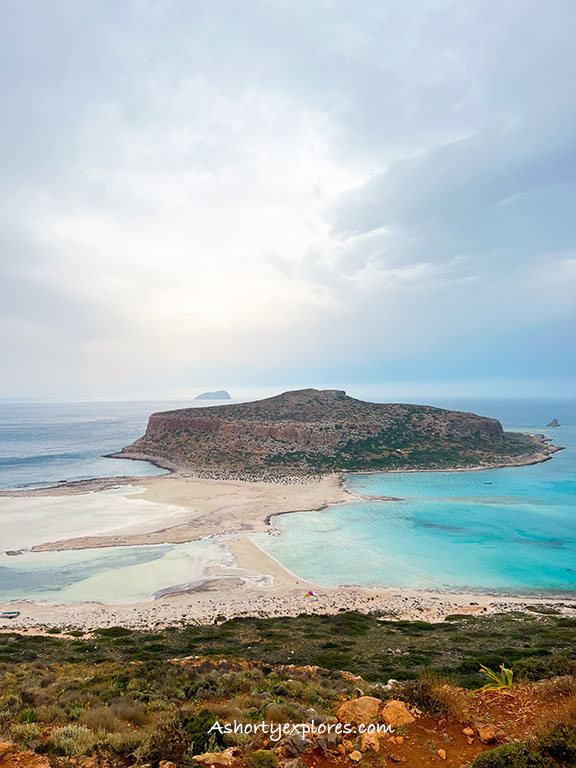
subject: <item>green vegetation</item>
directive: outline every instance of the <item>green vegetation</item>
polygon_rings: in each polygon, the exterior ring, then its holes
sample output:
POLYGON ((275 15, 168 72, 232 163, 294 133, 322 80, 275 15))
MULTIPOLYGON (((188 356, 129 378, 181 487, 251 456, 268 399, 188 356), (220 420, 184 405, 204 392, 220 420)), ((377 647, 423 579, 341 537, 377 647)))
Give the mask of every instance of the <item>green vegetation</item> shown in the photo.
POLYGON ((499 673, 490 669, 483 665, 479 665, 482 671, 491 681, 478 690, 484 691, 487 690, 499 690, 511 687, 513 679, 513 671, 501 664, 499 673))
MULTIPOLYGON (((455 684, 478 689, 484 682, 480 666, 496 669, 503 665, 513 671, 515 680, 535 680, 573 674, 576 670, 576 621, 555 616, 518 613, 478 617, 451 617, 450 621, 433 624, 423 621, 395 621, 354 612, 344 612, 332 616, 304 615, 294 618, 238 618, 218 625, 171 627, 155 633, 115 628, 103 629, 77 639, 66 635, 24 636, 9 633, 0 635, 0 662, 13 663, 41 661, 47 663, 161 662, 169 658, 192 655, 233 658, 237 657, 258 661, 264 659, 272 665, 291 663, 299 665, 314 664, 330 669, 343 669, 360 675, 369 680, 386 682, 388 678, 411 681, 426 671, 449 677, 455 684)), ((0 693, 0 712, 9 705, 0 693)))
POLYGON ((538 747, 544 753, 564 764, 573 766, 576 765, 576 728, 561 722, 538 739, 538 747))
POLYGON ((562 723, 555 726, 531 744, 516 743, 504 745, 478 756, 473 763, 473 768, 556 768, 560 765, 570 768, 576 765, 576 729, 570 725, 562 723))
POLYGON ((274 753, 264 750, 259 750, 249 754, 247 760, 247 768, 277 768, 277 759, 274 753))
MULTIPOLYGON (((208 732, 216 719, 255 723, 264 719, 277 723, 307 721, 312 711, 320 718, 332 717, 343 699, 363 693, 384 698, 394 695, 430 714, 446 716, 455 706, 444 686, 445 682, 476 689, 482 679, 481 666, 514 670, 514 680, 552 678, 538 687, 543 701, 571 701, 575 695, 576 651, 576 623, 553 615, 511 614, 482 617, 453 617, 449 622, 396 621, 350 612, 335 615, 274 619, 236 619, 219 625, 173 627, 146 633, 111 627, 78 637, 67 635, 24 636, 13 633, 0 635, 0 736, 47 754, 58 766, 87 754, 112 765, 147 763, 156 768, 161 760, 172 760, 184 768, 193 768, 195 754, 235 746, 241 747, 249 768, 277 768, 274 757, 251 737, 208 732), (404 683, 392 694, 382 685, 393 677, 404 683), (365 680, 349 679, 339 669, 361 675, 365 680), (319 671, 306 665, 321 665, 319 671)), ((511 744, 478 758, 477 766, 549 766, 551 759, 567 766, 576 757, 576 731, 564 723, 546 732, 535 746, 511 744)))
POLYGON ((483 753, 476 758, 473 764, 473 768, 559 768, 553 760, 532 747, 522 744, 507 744, 483 753))

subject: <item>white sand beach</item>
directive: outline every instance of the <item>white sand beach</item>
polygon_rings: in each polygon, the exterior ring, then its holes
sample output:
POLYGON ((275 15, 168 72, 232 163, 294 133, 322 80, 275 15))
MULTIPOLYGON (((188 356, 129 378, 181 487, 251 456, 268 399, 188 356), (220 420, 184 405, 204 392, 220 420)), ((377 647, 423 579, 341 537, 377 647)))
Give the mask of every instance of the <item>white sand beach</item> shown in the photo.
MULTIPOLYGON (((119 625, 141 629, 190 622, 208 623, 238 616, 295 616, 302 612, 333 613, 344 610, 373 611, 392 618, 440 620, 450 613, 482 613, 516 610, 530 604, 555 605, 564 615, 576 614, 576 601, 565 599, 513 597, 483 594, 447 594, 405 589, 372 589, 350 586, 331 588, 313 584, 297 577, 248 538, 248 534, 270 530, 270 516, 314 509, 358 499, 342 488, 340 477, 333 475, 305 483, 271 483, 230 480, 202 480, 172 475, 140 479, 138 489, 126 484, 114 492, 90 491, 51 497, 49 489, 33 497, 1 497, 0 513, 34 521, 23 534, 16 531, 4 540, 18 548, 24 541, 33 545, 24 558, 47 557, 68 551, 87 549, 105 552, 106 548, 200 541, 215 542, 206 550, 210 556, 205 561, 191 560, 189 571, 177 571, 183 587, 158 592, 156 599, 140 600, 115 605, 113 597, 108 601, 60 601, 52 597, 48 602, 22 600, 3 603, 0 608, 21 612, 16 619, 0 621, 1 631, 20 630, 39 632, 54 626, 89 630, 101 626, 119 625), (59 538, 63 532, 82 535, 59 538), (38 509, 45 511, 41 520, 38 509)), ((141 565, 151 584, 154 589, 153 567, 141 565)), ((104 576, 96 575, 93 580, 102 587, 104 576)), ((109 594, 113 592, 115 582, 111 578, 109 594)))

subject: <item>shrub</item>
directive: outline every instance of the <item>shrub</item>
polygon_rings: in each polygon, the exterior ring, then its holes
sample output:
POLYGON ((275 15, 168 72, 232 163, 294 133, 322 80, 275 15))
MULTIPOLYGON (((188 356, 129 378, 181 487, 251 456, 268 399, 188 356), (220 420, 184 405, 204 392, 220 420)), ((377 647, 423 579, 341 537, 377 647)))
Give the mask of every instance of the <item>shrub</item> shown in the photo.
POLYGON ((80 725, 67 725, 53 731, 48 741, 47 745, 50 751, 58 755, 62 755, 68 757, 79 757, 90 754, 96 742, 96 737, 93 732, 84 726, 80 725))
POLYGON ((203 709, 197 715, 189 712, 181 712, 171 719, 161 724, 152 734, 148 740, 138 752, 139 759, 144 762, 148 762, 153 766, 157 766, 161 760, 168 760, 181 763, 185 755, 191 756, 208 751, 216 751, 224 745, 223 735, 216 731, 209 733, 210 729, 217 719, 209 709, 203 709))
POLYGON ((37 711, 33 708, 28 708, 23 710, 20 714, 20 723, 33 723, 37 721, 37 711))
POLYGON ((140 702, 136 702, 128 700, 121 700, 112 704, 111 710, 116 717, 133 725, 141 726, 145 724, 147 717, 146 707, 140 702))
POLYGON ((543 698, 550 701, 556 701, 560 699, 576 698, 576 678, 573 676, 561 676, 554 678, 543 680, 538 684, 538 690, 543 698))
POLYGON ((535 749, 525 744, 515 743, 504 745, 489 751, 484 752, 477 756, 472 765, 472 768, 557 768, 556 764, 550 757, 543 755, 535 749))
POLYGON ((15 694, 7 694, 0 697, 0 719, 8 719, 16 714, 22 708, 22 701, 20 697, 15 694))
POLYGON ((98 706, 84 711, 80 719, 82 724, 94 732, 103 731, 111 733, 120 730, 121 726, 121 722, 114 714, 110 707, 98 706))
POLYGON ((99 745, 102 750, 109 753, 112 757, 127 758, 134 758, 143 744, 144 738, 142 732, 128 731, 127 732, 106 734, 102 739, 99 745))
POLYGON ((513 665, 514 672, 520 678, 529 681, 537 681, 542 679, 546 679, 558 676, 568 676, 576 674, 576 661, 561 653, 554 653, 549 658, 533 657, 528 657, 524 659, 516 661, 513 665))
POLYGON ((30 722, 12 726, 10 733, 14 741, 23 746, 29 746, 31 742, 39 740, 41 736, 41 728, 35 723, 30 722))
POLYGON ((564 724, 558 724, 539 738, 538 743, 539 748, 548 755, 559 761, 572 765, 576 765, 576 729, 570 725, 564 724))
POLYGON ((266 750, 260 750, 248 754, 246 760, 247 768, 277 768, 278 765, 276 756, 273 752, 266 750))
POLYGON ((197 754, 223 746, 223 734, 216 730, 209 734, 210 728, 218 721, 213 712, 207 709, 202 709, 197 715, 181 714, 180 718, 182 726, 190 738, 191 745, 197 754))
POLYGON ((438 714, 447 713, 449 709, 443 693, 442 687, 445 681, 433 674, 425 674, 415 681, 408 681, 403 683, 400 695, 402 699, 404 699, 428 714, 438 714))

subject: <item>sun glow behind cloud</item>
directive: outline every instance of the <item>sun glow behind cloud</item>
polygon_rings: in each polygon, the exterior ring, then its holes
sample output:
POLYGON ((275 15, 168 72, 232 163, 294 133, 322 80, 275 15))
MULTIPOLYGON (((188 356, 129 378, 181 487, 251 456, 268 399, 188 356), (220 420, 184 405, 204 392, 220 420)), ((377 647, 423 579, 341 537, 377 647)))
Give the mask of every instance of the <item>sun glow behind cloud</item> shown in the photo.
POLYGON ((20 46, 5 49, 1 71, 9 108, 4 140, 14 150, 4 161, 2 353, 6 368, 1 394, 164 394, 216 380, 228 386, 280 383, 482 380, 500 376, 507 393, 514 378, 564 382, 575 370, 565 348, 574 318, 574 168, 573 95, 562 77, 575 56, 568 31, 572 11, 560 0, 543 9, 538 3, 412 1, 406 4, 276 3, 217 4, 134 0, 123 5, 90 1, 81 7, 62 0, 50 15, 39 1, 11 9, 4 34, 20 46), (546 54, 534 57, 535 41, 546 54))

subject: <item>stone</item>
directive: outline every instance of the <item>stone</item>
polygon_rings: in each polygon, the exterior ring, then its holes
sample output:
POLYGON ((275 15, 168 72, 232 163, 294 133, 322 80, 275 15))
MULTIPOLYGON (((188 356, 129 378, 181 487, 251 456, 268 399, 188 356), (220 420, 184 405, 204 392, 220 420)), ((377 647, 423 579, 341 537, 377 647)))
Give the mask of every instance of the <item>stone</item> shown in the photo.
POLYGON ((366 732, 361 735, 361 746, 360 748, 363 753, 370 750, 375 752, 379 752, 380 748, 380 744, 379 739, 377 734, 375 733, 366 732))
MULTIPOLYGON (((166 760, 162 760, 159 764, 159 768, 177 768, 176 764, 174 762, 166 760)), ((205 754, 209 754, 211 753, 207 753, 205 754)))
MULTIPOLYGON (((241 751, 236 747, 230 747, 218 753, 205 753, 194 756, 194 760, 202 765, 209 766, 223 766, 226 768, 233 765, 241 751)), ((175 764, 168 761, 161 761, 159 768, 176 768, 175 764)))
POLYGON ((354 750, 349 754, 349 758, 354 762, 358 762, 363 759, 362 758, 362 754, 359 750, 354 750))
POLYGON ((442 760, 446 760, 446 751, 443 749, 439 749, 438 751, 437 749, 437 754, 442 760))
POLYGON ((403 701, 392 699, 386 703, 381 713, 381 716, 385 723, 395 728, 401 726, 410 724, 415 722, 415 718, 409 711, 406 705, 403 701))
POLYGON ((343 740, 341 734, 335 733, 331 731, 323 738, 326 744, 327 750, 334 752, 338 750, 343 740))
POLYGON ((309 748, 314 746, 313 742, 309 739, 301 737, 297 734, 292 734, 284 741, 282 745, 286 754, 290 756, 297 756, 305 752, 309 748))
POLYGON ((485 744, 489 744, 495 741, 498 735, 498 731, 496 727, 492 724, 488 724, 480 727, 479 726, 478 733, 481 742, 485 744))
POLYGON ((343 739, 343 745, 346 752, 348 752, 353 751, 354 747, 353 742, 347 739, 343 739))
POLYGON ((295 758, 290 760, 284 761, 282 764, 282 768, 307 768, 306 763, 300 758, 295 758))
POLYGON ((465 727, 462 732, 465 736, 470 737, 474 737, 474 730, 470 727, 465 727))
POLYGON ((357 725, 375 722, 377 720, 381 702, 378 698, 367 696, 363 696, 356 699, 344 702, 337 711, 337 715, 339 722, 357 725))

